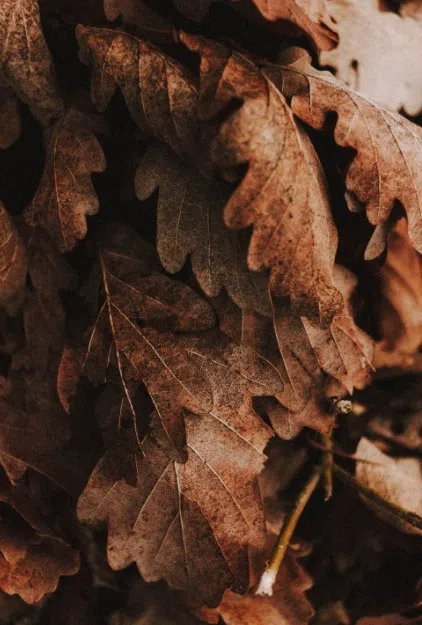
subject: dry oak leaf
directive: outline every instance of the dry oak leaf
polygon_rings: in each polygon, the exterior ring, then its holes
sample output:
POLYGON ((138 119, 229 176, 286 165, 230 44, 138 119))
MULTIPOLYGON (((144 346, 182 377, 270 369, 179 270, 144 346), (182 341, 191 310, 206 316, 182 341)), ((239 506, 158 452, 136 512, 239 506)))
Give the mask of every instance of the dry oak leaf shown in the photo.
POLYGON ((26 492, 21 486, 13 488, 1 488, 0 495, 1 518, 0 525, 0 589, 9 594, 17 594, 27 603, 37 603, 45 594, 55 592, 61 576, 73 575, 79 571, 79 554, 54 532, 49 527, 41 516, 26 492))
MULTIPOLYGON (((350 89, 343 83, 327 72, 321 72, 311 67, 309 53, 293 47, 286 54, 279 69, 273 67, 269 71, 275 81, 278 72, 285 94, 293 97, 291 104, 293 112, 303 121, 318 130, 324 129, 328 116, 332 113, 338 114, 333 138, 340 146, 355 149, 356 153, 347 171, 345 183, 350 195, 366 206, 369 222, 380 227, 385 226, 396 200, 402 204, 407 214, 410 240, 417 251, 422 252, 422 130, 399 114, 386 110, 350 89)), ((365 253, 367 258, 373 258, 381 252, 373 237, 365 253)))
POLYGON ((31 109, 40 122, 47 125, 62 114, 63 104, 57 89, 54 69, 51 56, 44 38, 41 26, 39 8, 37 0, 2 0, 0 7, 0 82, 3 86, 10 87, 31 109))
POLYGON ((374 350, 374 344, 371 338, 356 325, 353 316, 352 299, 357 279, 344 267, 336 265, 334 271, 335 284, 343 296, 343 309, 336 314, 328 327, 293 314, 289 306, 281 300, 274 298, 272 319, 265 318, 250 311, 241 311, 232 305, 219 312, 220 325, 224 331, 237 340, 253 349, 276 368, 284 384, 283 392, 276 395, 276 400, 266 398, 258 401, 267 413, 276 432, 283 438, 294 438, 305 425, 322 432, 328 432, 332 426, 332 416, 323 408, 330 381, 337 380, 350 394, 355 389, 363 389, 370 380, 374 350))
POLYGON ((11 479, 19 478, 29 468, 43 475, 69 493, 73 495, 79 493, 86 479, 84 463, 76 460, 77 454, 68 444, 70 434, 68 424, 61 414, 59 405, 50 405, 43 411, 39 410, 27 411, 1 399, 0 404, 0 461, 11 479))
POLYGON ((234 310, 234 304, 221 327, 243 345, 253 350, 261 358, 275 368, 283 383, 283 390, 272 393, 275 397, 266 396, 255 398, 260 410, 267 414, 276 433, 283 439, 291 439, 297 436, 305 426, 327 434, 333 426, 333 416, 327 412, 321 402, 325 395, 327 376, 322 370, 311 346, 301 319, 293 314, 288 305, 277 302, 274 306, 273 319, 264 317, 248 311, 234 310))
POLYGON ((92 131, 92 123, 89 116, 70 108, 66 113, 54 126, 48 130, 46 163, 41 181, 34 198, 25 211, 25 219, 32 226, 41 225, 50 235, 61 252, 70 251, 79 239, 83 239, 87 232, 86 216, 96 214, 99 207, 99 202, 91 181, 91 173, 104 171, 106 164, 103 151, 92 131))
MULTIPOLYGON (((183 420, 184 407, 194 412, 208 407, 211 397, 203 374, 178 345, 176 332, 184 333, 197 332, 211 328, 215 323, 214 312, 207 302, 186 285, 157 272, 150 272, 145 259, 145 243, 128 228, 116 224, 105 237, 99 248, 99 261, 104 299, 89 337, 81 373, 94 382, 106 382, 108 365, 114 361, 119 373, 123 390, 136 421, 129 384, 136 379, 145 384, 161 420, 169 442, 179 454, 183 454, 185 439, 183 420)), ((59 380, 59 385, 63 386, 63 381, 59 380)), ((64 383, 69 387, 69 379, 64 383)))
POLYGON ((246 265, 246 254, 242 240, 237 233, 232 232, 225 227, 223 219, 223 209, 229 195, 221 182, 204 178, 191 166, 184 163, 164 145, 157 142, 148 149, 136 172, 135 183, 137 197, 142 200, 150 196, 158 186, 159 192, 157 218, 157 249, 164 268, 171 273, 179 272, 186 261, 187 255, 191 255, 192 268, 203 291, 210 297, 216 297, 224 286, 235 303, 242 309, 251 309, 264 314, 270 314, 271 310, 268 294, 267 282, 263 275, 249 271, 246 265))
MULTIPOLYGON (((329 50, 335 46, 338 39, 335 25, 328 12, 326 0, 225 0, 236 9, 250 11, 250 6, 255 7, 265 20, 272 22, 285 21, 292 23, 311 38, 317 48, 323 50, 329 50)), ((200 19, 206 15, 213 0, 172 0, 177 8, 191 19, 200 19)))
POLYGON ((30 286, 23 307, 23 321, 26 341, 24 351, 20 353, 15 353, 13 363, 15 368, 25 367, 34 369, 42 373, 47 370, 51 357, 60 355, 65 341, 66 331, 66 314, 60 295, 61 291, 71 292, 76 287, 76 276, 66 261, 58 252, 46 233, 39 228, 31 229, 27 239, 30 286))
POLYGON ((355 388, 360 390, 366 387, 370 380, 370 375, 373 369, 372 363, 374 356, 374 342, 366 333, 357 326, 353 318, 352 297, 357 284, 357 279, 350 271, 337 264, 334 271, 334 282, 343 297, 343 309, 335 315, 329 327, 324 328, 319 324, 302 317, 306 333, 322 369, 328 374, 340 382, 351 395, 355 388))
POLYGON ((19 138, 21 130, 21 124, 18 101, 10 89, 0 87, 0 148, 5 149, 9 147, 19 138))
POLYGON ((0 201, 0 306, 5 307, 8 313, 12 315, 16 313, 22 304, 25 294, 25 288, 28 264, 26 249, 24 244, 11 218, 3 205, 0 201))
POLYGON ((271 269, 270 286, 275 295, 289 296, 294 313, 320 318, 327 323, 341 307, 342 299, 333 282, 333 270, 338 240, 337 233, 331 214, 323 171, 309 138, 296 121, 282 93, 250 60, 236 52, 231 53, 222 45, 182 33, 181 38, 187 47, 201 54, 201 91, 199 113, 204 117, 214 114, 234 98, 242 100, 243 105, 222 124, 212 146, 212 157, 217 166, 224 171, 248 164, 247 172, 226 205, 224 213, 225 222, 229 227, 239 229, 254 226, 248 254, 248 265, 252 270, 271 269))
POLYGON ((126 33, 109 29, 90 27, 79 25, 76 32, 80 47, 80 57, 83 63, 92 66, 91 94, 94 105, 102 112, 106 109, 117 86, 121 89, 127 105, 134 120, 141 129, 149 129, 157 139, 168 144, 175 153, 182 158, 197 163, 200 134, 196 111, 198 94, 194 81, 180 64, 164 54, 153 45, 126 33))
MULTIPOLYGON (((99 462, 78 502, 78 515, 82 522, 96 523, 108 520, 108 559, 113 569, 120 569, 135 561, 145 581, 156 581, 164 577, 171 587, 187 591, 198 602, 216 607, 227 587, 245 593, 249 582, 248 549, 250 545, 261 546, 265 537, 264 516, 259 493, 257 478, 264 461, 263 450, 272 432, 249 410, 245 412, 231 411, 229 417, 221 418, 216 410, 200 416, 188 414, 186 420, 188 460, 182 464, 171 460, 166 452, 165 437, 158 426, 154 427, 154 436, 148 435, 134 455, 138 480, 136 488, 110 476, 109 458, 105 455, 99 462)), ((220 376, 225 390, 226 372, 222 370, 220 376)))
MULTIPOLYGON (((385 499, 408 511, 422 516, 422 465, 420 460, 416 458, 392 458, 380 451, 377 446, 367 439, 362 437, 356 450, 356 455, 360 458, 370 461, 371 464, 362 462, 357 464, 356 477, 362 484, 374 490, 385 499)), ((375 503, 363 497, 366 504, 382 519, 406 533, 420 535, 422 532, 389 512, 375 503)))
POLYGON ((335 19, 340 40, 338 47, 334 50, 321 52, 320 63, 335 68, 337 77, 345 82, 350 87, 357 90, 387 109, 398 111, 403 109, 411 116, 417 115, 422 109, 422 79, 418 61, 422 44, 422 23, 412 18, 405 18, 391 11, 381 10, 379 0, 327 0, 328 13, 335 19), (401 50, 400 56, 392 53, 391 41, 394 41, 395 49, 401 50), (388 74, 388 82, 384 79, 388 74))
POLYGON ((137 31, 154 41, 166 43, 173 43, 173 29, 171 24, 148 6, 143 0, 104 0, 104 11, 106 18, 110 21, 116 21, 120 16, 124 25, 135 27, 137 31))
POLYGON ((229 590, 225 592, 222 602, 215 610, 206 609, 199 611, 198 615, 209 623, 217 624, 219 615, 227 625, 306 625, 314 614, 314 611, 304 592, 312 587, 312 580, 305 572, 290 549, 287 553, 279 572, 272 597, 260 597, 253 595, 241 596, 229 590))
POLYGON ((395 350, 409 354, 417 352, 422 344, 422 258, 411 246, 407 230, 407 222, 405 218, 401 218, 397 223, 392 232, 388 242, 387 255, 385 263, 380 273, 382 297, 380 305, 380 321, 384 347, 388 350, 395 350))

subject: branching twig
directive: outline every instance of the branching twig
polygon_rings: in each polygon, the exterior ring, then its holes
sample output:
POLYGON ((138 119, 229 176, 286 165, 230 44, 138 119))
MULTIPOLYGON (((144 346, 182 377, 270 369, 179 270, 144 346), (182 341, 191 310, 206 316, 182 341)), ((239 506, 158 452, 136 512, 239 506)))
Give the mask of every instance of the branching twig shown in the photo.
POLYGON ((322 470, 322 466, 317 466, 309 478, 299 495, 294 507, 284 523, 271 556, 268 566, 262 575, 256 593, 258 595, 267 595, 271 596, 273 593, 273 587, 281 564, 293 533, 300 517, 305 507, 316 487, 321 476, 322 470))

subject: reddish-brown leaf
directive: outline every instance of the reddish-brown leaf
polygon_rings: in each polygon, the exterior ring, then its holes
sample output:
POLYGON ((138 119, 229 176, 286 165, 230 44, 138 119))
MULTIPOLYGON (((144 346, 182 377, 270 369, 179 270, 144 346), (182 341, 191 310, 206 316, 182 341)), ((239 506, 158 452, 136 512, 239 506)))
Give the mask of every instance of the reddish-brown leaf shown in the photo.
POLYGON ((228 191, 221 182, 205 179, 191 166, 184 163, 165 146, 157 143, 150 147, 137 170, 135 181, 136 192, 139 199, 146 199, 159 187, 157 226, 157 251, 166 270, 174 273, 181 270, 189 253, 191 256, 192 268, 203 291, 210 297, 216 297, 224 286, 235 303, 242 309, 248 308, 264 314, 271 312, 266 281, 263 275, 254 273, 247 269, 243 241, 237 234, 226 229, 223 220, 223 210, 228 197, 228 191))
POLYGON ((272 597, 260 597, 252 595, 241 596, 231 591, 226 591, 222 601, 218 608, 214 610, 202 610, 198 614, 209 623, 218 623, 218 616, 222 617, 226 625, 280 625, 285 623, 291 625, 306 625, 314 614, 313 608, 307 599, 305 593, 312 585, 312 581, 298 562, 294 554, 289 550, 281 567, 279 573, 272 597))
POLYGON ((77 31, 81 60, 92 67, 91 93, 94 104, 101 112, 106 109, 117 86, 121 89, 127 105, 137 125, 142 129, 148 128, 156 138, 167 143, 176 154, 185 159, 192 160, 198 157, 199 130, 196 112, 197 98, 197 91, 193 80, 180 64, 161 52, 158 48, 127 33, 101 28, 78 26, 77 31))
POLYGON ((283 391, 274 398, 263 398, 258 401, 268 415, 275 430, 283 438, 289 439, 296 436, 305 425, 323 433, 329 431, 333 424, 333 416, 327 411, 326 400, 332 393, 331 386, 337 389, 339 384, 350 392, 355 388, 363 388, 369 381, 372 368, 373 340, 355 324, 351 304, 351 298, 357 281, 350 272, 341 266, 335 266, 335 284, 344 297, 344 309, 336 314, 328 328, 293 314, 290 307, 281 300, 275 299, 273 305, 273 318, 269 319, 247 311, 241 312, 233 306, 220 310, 220 323, 223 330, 250 347, 275 366, 284 383, 283 391))
MULTIPOLYGON (((92 523, 107 520, 109 527, 108 557, 112 568, 122 568, 135 560, 146 581, 154 581, 164 577, 172 587, 187 590, 197 601, 217 605, 225 589, 229 587, 245 592, 248 585, 248 544, 260 545, 264 537, 264 520, 258 489, 257 476, 263 465, 263 450, 271 433, 245 403, 243 410, 226 410, 226 417, 217 409, 199 417, 189 413, 186 419, 188 461, 182 465, 171 460, 165 451, 166 443, 162 432, 155 428, 155 438, 148 436, 137 451, 135 459, 138 482, 136 487, 130 486, 123 480, 118 481, 110 477, 110 457, 104 456, 97 465, 78 504, 80 520, 92 523)), ((230 392, 226 371, 222 370, 220 380, 214 380, 216 396, 220 402, 234 401, 223 394, 230 392)))
POLYGON ((35 196, 25 212, 25 219, 32 226, 41 225, 50 235, 60 251, 65 252, 71 250, 79 239, 83 239, 87 232, 86 216, 96 214, 99 207, 99 202, 91 181, 91 173, 104 171, 106 164, 102 149, 92 130, 92 123, 89 117, 71 108, 48 132, 46 163, 42 179, 35 196))
POLYGON ((25 247, 14 225, 3 204, 0 201, 0 306, 5 307, 8 313, 12 315, 16 313, 22 304, 25 294, 25 287, 28 264, 25 247))
POLYGON ((247 172, 226 205, 224 214, 226 225, 237 229, 254 226, 248 254, 248 266, 254 270, 269 268, 271 272, 270 285, 273 292, 280 296, 289 296, 295 313, 330 320, 341 307, 341 296, 333 282, 333 270, 337 244, 337 233, 331 214, 323 171, 309 138, 296 121, 281 92, 253 63, 238 53, 230 54, 224 46, 183 34, 182 39, 189 48, 201 53, 201 81, 200 114, 207 116, 222 108, 234 98, 242 100, 242 106, 223 123, 212 147, 213 160, 221 170, 232 170, 247 164, 247 172))
POLYGON ((79 570, 79 554, 71 547, 55 532, 50 529, 38 511, 22 486, 14 489, 2 488, 0 494, 1 517, 0 526, 0 588, 8 594, 17 594, 28 603, 36 603, 46 594, 55 591, 62 575, 74 575, 79 570))
POLYGON ((279 74, 279 80, 283 82, 285 94, 292 95, 292 110, 299 118, 316 129, 322 130, 330 113, 337 113, 337 121, 334 132, 334 140, 343 147, 355 149, 356 153, 347 171, 345 182, 353 204, 353 198, 366 205, 366 211, 369 221, 378 227, 366 251, 367 259, 373 258, 383 250, 377 239, 379 232, 387 222, 396 200, 402 204, 407 214, 410 241, 418 251, 422 253, 422 132, 420 128, 400 115, 385 109, 352 90, 329 73, 316 70, 310 65, 310 57, 304 50, 293 49, 285 56, 281 70, 271 69, 272 75, 279 74))
POLYGON ((29 105, 33 113, 43 124, 47 125, 62 114, 63 104, 57 89, 52 59, 43 35, 41 27, 39 9, 37 0, 3 0, 0 5, 0 82, 13 90, 23 101, 29 105))

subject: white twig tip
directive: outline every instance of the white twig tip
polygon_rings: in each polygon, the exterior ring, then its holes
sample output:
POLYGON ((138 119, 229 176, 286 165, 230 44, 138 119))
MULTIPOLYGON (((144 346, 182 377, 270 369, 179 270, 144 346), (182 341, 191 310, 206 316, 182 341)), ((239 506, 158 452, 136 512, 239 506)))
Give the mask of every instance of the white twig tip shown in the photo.
POLYGON ((276 577, 276 573, 270 569, 266 569, 263 573, 261 577, 260 582, 256 591, 255 594, 259 596, 273 596, 273 588, 275 581, 276 577))

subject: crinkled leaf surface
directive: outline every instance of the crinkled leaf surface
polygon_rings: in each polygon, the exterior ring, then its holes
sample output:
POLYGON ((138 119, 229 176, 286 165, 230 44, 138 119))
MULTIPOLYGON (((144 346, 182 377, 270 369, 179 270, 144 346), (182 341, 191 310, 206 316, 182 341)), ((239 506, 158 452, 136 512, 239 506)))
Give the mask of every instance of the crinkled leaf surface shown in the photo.
POLYGON ((57 89, 53 64, 41 27, 39 9, 37 0, 2 0, 0 7, 0 82, 9 87, 27 104, 38 119, 46 125, 61 115, 63 108, 63 104, 57 89))
POLYGON ((194 160, 198 153, 199 130, 196 113, 197 91, 193 80, 181 65, 163 53, 153 45, 126 33, 107 29, 82 26, 78 26, 77 31, 81 60, 92 67, 91 93, 94 104, 101 111, 105 110, 117 86, 121 89, 127 105, 135 121, 140 128, 150 130, 156 138, 168 144, 174 152, 182 158, 194 160))
POLYGON ((42 179, 35 196, 25 212, 26 221, 34 226, 41 225, 50 235, 60 251, 65 252, 71 250, 79 239, 83 239, 87 232, 86 216, 98 213, 99 202, 91 181, 91 173, 104 171, 106 164, 102 149, 92 130, 92 123, 89 117, 71 108, 55 125, 49 132, 46 163, 42 179))
POLYGON ((135 560, 144 579, 151 582, 164 577, 172 587, 186 590, 200 602, 217 605, 225 589, 231 587, 241 592, 247 589, 249 577, 248 564, 248 544, 260 545, 264 537, 264 518, 258 489, 257 476, 263 465, 263 450, 270 435, 269 429, 249 409, 245 412, 233 412, 229 418, 222 419, 216 410, 200 417, 190 414, 186 418, 188 460, 183 465, 170 459, 161 443, 162 434, 155 428, 155 439, 150 435, 144 440, 134 459, 138 478, 137 487, 130 486, 123 480, 110 479, 110 458, 106 455, 100 460, 79 500, 78 513, 81 520, 92 523, 107 520, 109 528, 108 557, 112 568, 122 568, 135 560))
POLYGON ((248 263, 252 270, 271 269, 270 287, 276 295, 289 296, 295 313, 329 320, 341 306, 341 296, 333 284, 333 270, 337 244, 337 234, 329 207, 326 184, 318 158, 308 137, 295 120, 282 94, 273 83, 250 61, 238 53, 231 54, 221 45, 183 34, 182 39, 189 48, 201 53, 201 85, 200 114, 206 116, 223 108, 234 97, 243 101, 242 106, 223 123, 212 147, 212 159, 223 171, 247 164, 247 172, 226 205, 224 214, 226 225, 236 229, 254 226, 249 248, 248 263), (213 93, 215 103, 208 100, 213 93))
MULTIPOLYGON (((400 115, 385 109, 352 90, 329 73, 315 70, 309 63, 310 57, 306 52, 293 49, 284 58, 285 65, 280 69, 280 79, 284 84, 284 91, 292 96, 292 111, 302 120, 316 129, 323 129, 330 113, 337 113, 337 121, 334 132, 334 139, 341 146, 355 149, 356 153, 348 169, 345 181, 347 190, 360 202, 365 204, 368 220, 377 227, 386 223, 397 200, 402 204, 407 214, 410 240, 418 251, 422 253, 422 132, 420 128, 400 115)), ((383 250, 370 243, 366 252, 367 258, 373 258, 383 250)))

